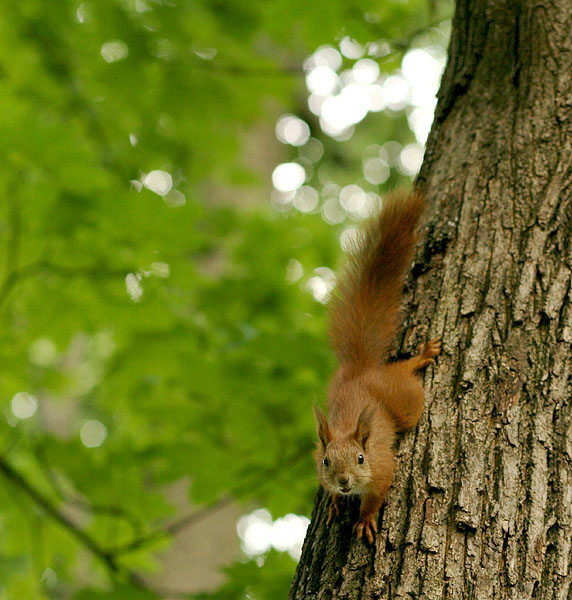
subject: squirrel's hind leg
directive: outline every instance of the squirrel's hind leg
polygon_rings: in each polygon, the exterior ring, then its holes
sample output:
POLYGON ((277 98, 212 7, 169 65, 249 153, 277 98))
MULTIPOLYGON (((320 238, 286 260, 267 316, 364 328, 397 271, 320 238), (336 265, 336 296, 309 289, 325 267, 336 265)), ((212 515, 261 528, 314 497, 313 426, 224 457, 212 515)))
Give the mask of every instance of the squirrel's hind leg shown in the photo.
POLYGON ((424 399, 422 382, 417 373, 424 368, 435 363, 434 359, 441 351, 441 340, 437 338, 420 345, 418 355, 408 359, 386 364, 381 367, 380 396, 383 403, 395 418, 398 430, 408 430, 416 425, 422 413, 424 399))

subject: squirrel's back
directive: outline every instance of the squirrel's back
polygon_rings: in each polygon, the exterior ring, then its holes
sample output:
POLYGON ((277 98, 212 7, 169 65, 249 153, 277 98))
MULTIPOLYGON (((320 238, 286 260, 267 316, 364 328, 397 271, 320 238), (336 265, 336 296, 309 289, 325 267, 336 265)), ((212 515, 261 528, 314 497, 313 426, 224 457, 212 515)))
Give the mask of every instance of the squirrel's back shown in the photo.
POLYGON ((398 192, 386 197, 380 212, 367 223, 364 233, 339 280, 330 307, 330 333, 334 349, 341 363, 362 366, 378 364, 384 359, 395 333, 398 323, 404 273, 410 263, 416 239, 416 228, 424 206, 422 194, 398 192))

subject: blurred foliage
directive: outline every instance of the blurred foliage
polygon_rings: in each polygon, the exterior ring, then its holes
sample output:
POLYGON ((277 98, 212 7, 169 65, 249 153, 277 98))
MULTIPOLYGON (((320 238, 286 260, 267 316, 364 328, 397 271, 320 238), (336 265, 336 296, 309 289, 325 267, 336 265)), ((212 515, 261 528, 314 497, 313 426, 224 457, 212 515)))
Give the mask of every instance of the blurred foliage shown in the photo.
MULTIPOLYGON (((321 134, 316 118, 306 111, 302 61, 319 46, 349 36, 363 43, 380 39, 396 42, 380 64, 385 73, 397 68, 413 34, 444 17, 450 4, 415 0, 298 1, 138 0, 24 0, 4 4, 0 30, 0 143, 2 200, 0 211, 0 599, 78 598, 156 598, 141 575, 160 568, 165 524, 178 517, 163 490, 185 476, 191 481, 190 499, 198 511, 228 497, 265 506, 276 516, 291 512, 309 514, 316 485, 311 457, 314 435, 311 403, 322 396, 334 361, 326 342, 325 310, 303 286, 316 267, 334 267, 340 258, 339 229, 323 222, 319 211, 278 213, 270 206, 270 173, 275 165, 249 157, 248 147, 271 143, 279 160, 295 160, 297 150, 272 141, 274 122, 284 111, 301 115, 325 146, 319 174, 343 186, 360 176, 362 147, 389 139, 412 140, 404 115, 371 114, 350 141, 339 143, 321 134), (162 197, 141 185, 146 173, 158 169, 172 174, 177 195, 162 197), (298 261, 305 275, 293 283, 285 278, 290 260, 298 261), (92 436, 85 424, 104 424, 92 436)), ((262 569, 253 561, 239 562, 227 569, 227 582, 212 598, 284 598, 295 565, 288 555, 271 551, 262 569)), ((395 172, 378 193, 407 179, 395 172)))

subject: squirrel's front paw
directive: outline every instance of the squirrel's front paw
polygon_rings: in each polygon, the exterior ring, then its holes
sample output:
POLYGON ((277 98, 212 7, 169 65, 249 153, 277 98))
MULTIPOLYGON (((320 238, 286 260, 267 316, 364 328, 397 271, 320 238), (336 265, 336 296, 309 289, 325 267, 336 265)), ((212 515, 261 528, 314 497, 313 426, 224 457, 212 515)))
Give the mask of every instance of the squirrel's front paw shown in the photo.
POLYGON ((377 524, 375 519, 375 515, 367 516, 364 515, 354 526, 354 530, 358 539, 366 536, 369 543, 373 543, 375 537, 375 533, 377 533, 377 524))

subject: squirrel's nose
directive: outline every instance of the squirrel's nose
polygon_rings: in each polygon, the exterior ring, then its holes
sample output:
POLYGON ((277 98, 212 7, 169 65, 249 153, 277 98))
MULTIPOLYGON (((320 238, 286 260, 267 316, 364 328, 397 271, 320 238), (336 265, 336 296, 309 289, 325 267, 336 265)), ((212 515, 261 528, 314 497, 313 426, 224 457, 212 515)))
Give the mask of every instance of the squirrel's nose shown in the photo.
POLYGON ((347 485, 349 481, 349 477, 346 475, 341 475, 339 476, 338 477, 338 481, 340 485, 345 486, 347 485))

